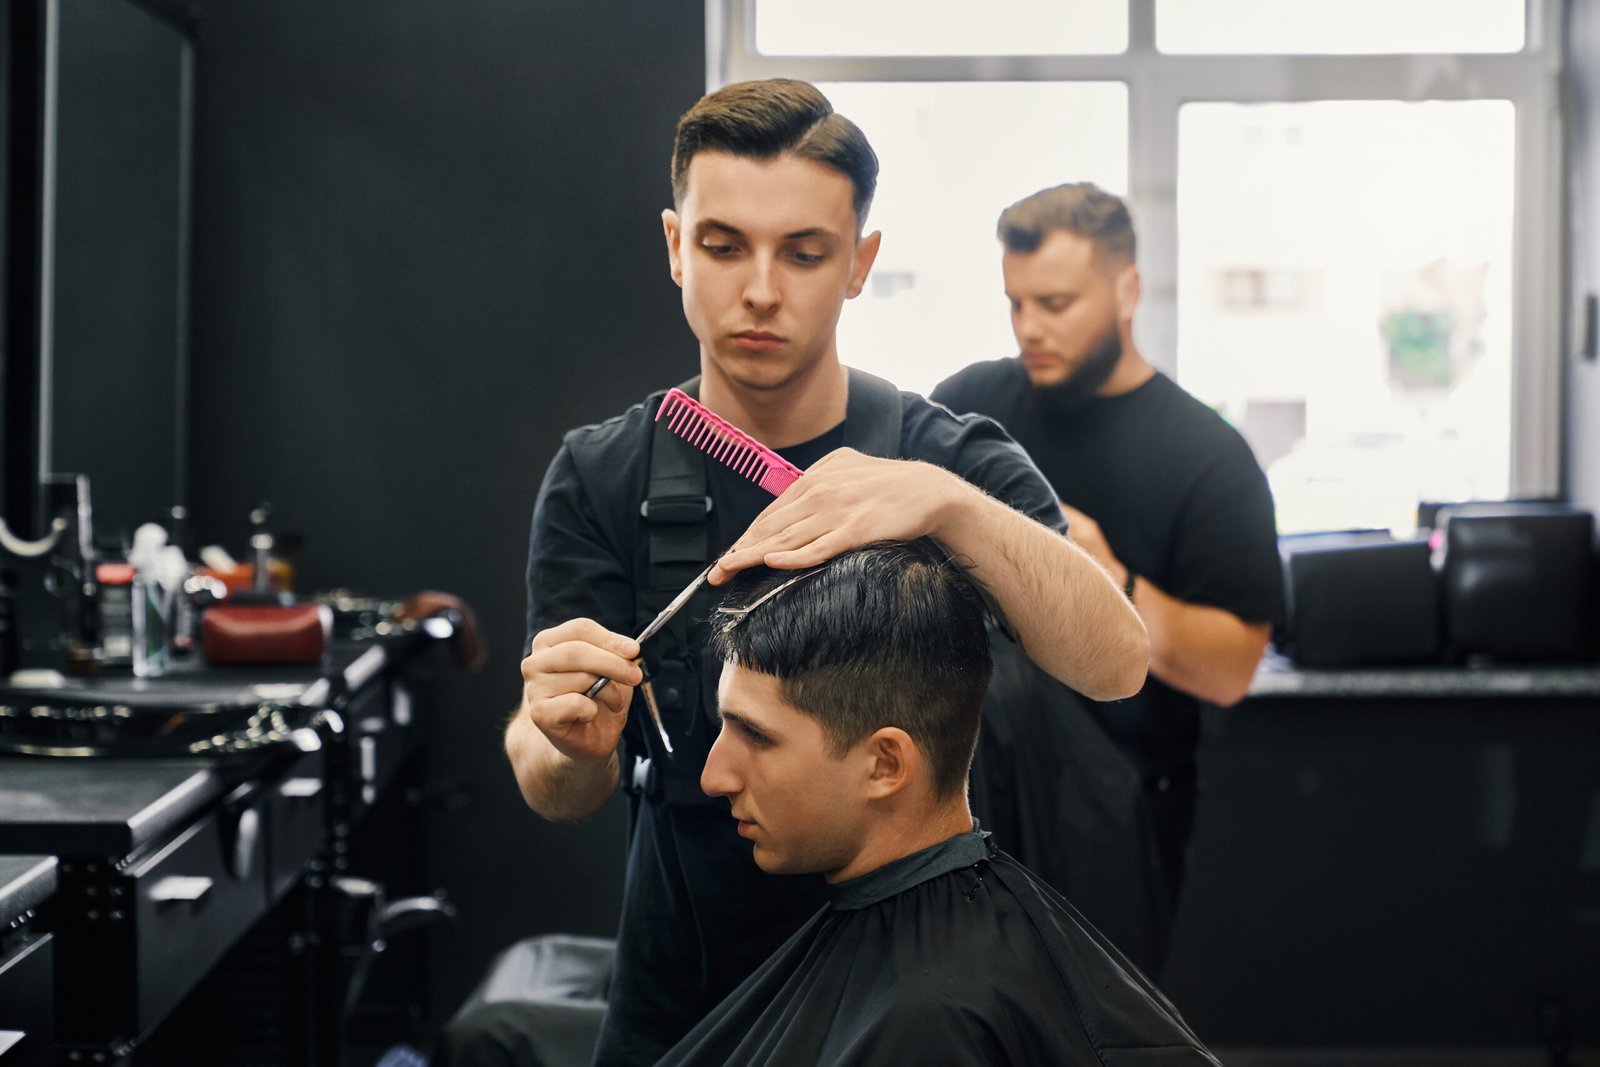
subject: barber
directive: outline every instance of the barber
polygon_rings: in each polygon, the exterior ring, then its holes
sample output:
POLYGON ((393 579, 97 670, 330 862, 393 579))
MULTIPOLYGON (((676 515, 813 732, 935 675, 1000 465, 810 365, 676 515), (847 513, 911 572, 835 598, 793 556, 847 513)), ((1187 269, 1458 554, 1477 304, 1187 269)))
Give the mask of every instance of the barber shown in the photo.
MULTIPOLYGON (((845 371, 834 334, 841 309, 866 283, 881 235, 863 232, 878 165, 865 136, 809 84, 777 79, 729 86, 700 100, 679 122, 673 160, 674 207, 662 213, 668 265, 699 347, 700 401, 808 473, 775 501, 714 462, 701 465, 704 488, 683 503, 711 502, 694 534, 721 555, 712 583, 759 564, 793 570, 879 540, 933 536, 963 557, 1014 624, 1027 653, 1064 682, 1108 698, 1135 692, 1144 677, 1149 647, 1138 617, 1088 555, 1065 538, 1049 487, 1020 450, 989 419, 960 419, 919 397, 845 371), (901 431, 877 457, 858 450, 884 419, 858 415, 863 401, 886 392, 883 402, 901 431)), ((769 877, 757 869, 727 813, 699 791, 698 779, 715 727, 715 664, 694 665, 704 641, 703 623, 681 637, 678 656, 665 656, 658 638, 642 651, 629 635, 640 626, 639 590, 681 544, 659 545, 640 501, 648 502, 657 395, 613 419, 570 432, 546 475, 534 516, 528 575, 531 637, 522 702, 505 731, 506 752, 528 805, 549 819, 588 817, 621 785, 634 801, 623 915, 597 1063, 653 1063, 811 915, 826 897, 821 879, 769 877), (662 756, 645 710, 631 696, 643 677, 631 660, 650 656, 673 754, 662 756), (690 666, 671 687, 659 679, 677 660, 690 666), (592 698, 585 693, 597 674, 612 681, 592 698)), ((703 620, 708 609, 691 606, 682 617, 703 620)))
POLYGON ((1265 477, 1240 433, 1148 362, 1133 341, 1132 321, 1140 296, 1134 229, 1124 202, 1085 182, 1046 189, 1008 207, 999 220, 1004 285, 1020 356, 972 365, 939 385, 931 396, 957 413, 985 413, 1001 422, 1030 455, 1057 492, 1072 538, 1107 570, 1143 619, 1151 640, 1150 678, 1136 697, 1095 706, 1096 716, 1140 772, 1155 820, 1168 903, 1176 905, 1195 817, 1200 705, 1231 705, 1244 697, 1284 604, 1272 498, 1265 477))

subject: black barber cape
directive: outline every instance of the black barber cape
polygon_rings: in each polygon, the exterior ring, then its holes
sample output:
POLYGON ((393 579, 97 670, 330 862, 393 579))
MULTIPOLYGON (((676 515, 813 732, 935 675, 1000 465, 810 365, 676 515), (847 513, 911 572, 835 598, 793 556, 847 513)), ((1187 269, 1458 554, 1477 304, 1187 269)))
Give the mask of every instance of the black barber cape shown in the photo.
POLYGON ((1167 999, 1066 901, 975 830, 828 889, 831 901, 663 1058, 660 1064, 1105 1064, 1216 1064, 1167 999))

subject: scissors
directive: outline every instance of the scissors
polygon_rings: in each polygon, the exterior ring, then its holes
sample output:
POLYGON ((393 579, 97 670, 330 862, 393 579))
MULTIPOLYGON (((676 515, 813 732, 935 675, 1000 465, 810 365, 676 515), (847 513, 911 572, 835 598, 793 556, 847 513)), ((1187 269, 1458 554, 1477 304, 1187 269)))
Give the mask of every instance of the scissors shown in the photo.
MULTIPOLYGON (((642 647, 643 643, 653 636, 685 606, 696 592, 707 580, 715 564, 715 559, 686 587, 636 636, 635 641, 642 647)), ((664 725, 649 678, 647 673, 641 684, 649 714, 668 754, 673 754, 673 746, 664 725)), ((584 695, 592 699, 609 683, 610 679, 602 676, 586 690, 584 695)), ((642 656, 634 661, 643 671, 645 667, 642 656)))

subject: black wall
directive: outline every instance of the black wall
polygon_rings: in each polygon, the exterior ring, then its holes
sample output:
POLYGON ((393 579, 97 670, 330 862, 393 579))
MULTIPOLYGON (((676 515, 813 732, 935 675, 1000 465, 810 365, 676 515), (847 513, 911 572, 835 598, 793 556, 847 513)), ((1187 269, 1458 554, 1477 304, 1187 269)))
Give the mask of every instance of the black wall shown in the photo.
POLYGON ((613 934, 622 881, 625 811, 619 801, 584 826, 542 824, 521 802, 499 746, 502 723, 520 695, 527 523, 540 479, 565 429, 618 412, 650 390, 693 374, 696 350, 668 275, 658 213, 671 200, 667 174, 673 121, 704 89, 703 5, 622 0, 432 2, 428 0, 231 0, 204 5, 199 25, 191 500, 198 538, 244 553, 248 509, 270 499, 282 528, 303 532, 299 589, 345 586, 377 594, 436 588, 460 594, 477 610, 492 656, 483 675, 458 679, 428 725, 428 771, 434 792, 469 791, 468 806, 430 805, 416 830, 433 878, 462 909, 459 923, 434 939, 435 1013, 450 1009, 477 978, 492 952, 517 937, 545 930, 613 934))

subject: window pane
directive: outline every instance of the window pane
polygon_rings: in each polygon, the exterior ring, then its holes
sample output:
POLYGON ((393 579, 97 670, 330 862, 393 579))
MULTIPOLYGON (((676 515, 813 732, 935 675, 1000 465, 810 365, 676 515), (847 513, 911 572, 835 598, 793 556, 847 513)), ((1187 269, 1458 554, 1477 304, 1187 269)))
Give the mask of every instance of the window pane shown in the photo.
POLYGON ((1181 383, 1241 427, 1270 478, 1284 532, 1357 526, 1410 529, 1418 500, 1504 497, 1509 487, 1515 109, 1506 101, 1404 103, 1379 101, 1290 104, 1189 104, 1180 110, 1178 368, 1181 383))
POLYGON ((974 361, 1016 354, 1000 273, 996 223, 1002 209, 1043 187, 1069 181, 1090 180, 1120 194, 1127 186, 1128 94, 1122 83, 829 83, 819 84, 838 110, 861 126, 879 155, 882 174, 866 228, 883 231, 883 244, 866 290, 846 306, 837 332, 843 361, 925 394, 947 375, 974 361))
POLYGON ((1502 53, 1521 51, 1525 36, 1525 0, 1315 0, 1156 0, 1156 44, 1162 52, 1198 54, 1249 54, 1272 53, 1311 54, 1502 53))
POLYGON ((981 4, 962 0, 757 0, 755 15, 755 45, 759 52, 771 55, 853 56, 857 55, 916 56, 949 55, 1055 55, 1120 53, 1128 46, 1127 0, 989 0, 981 4))

